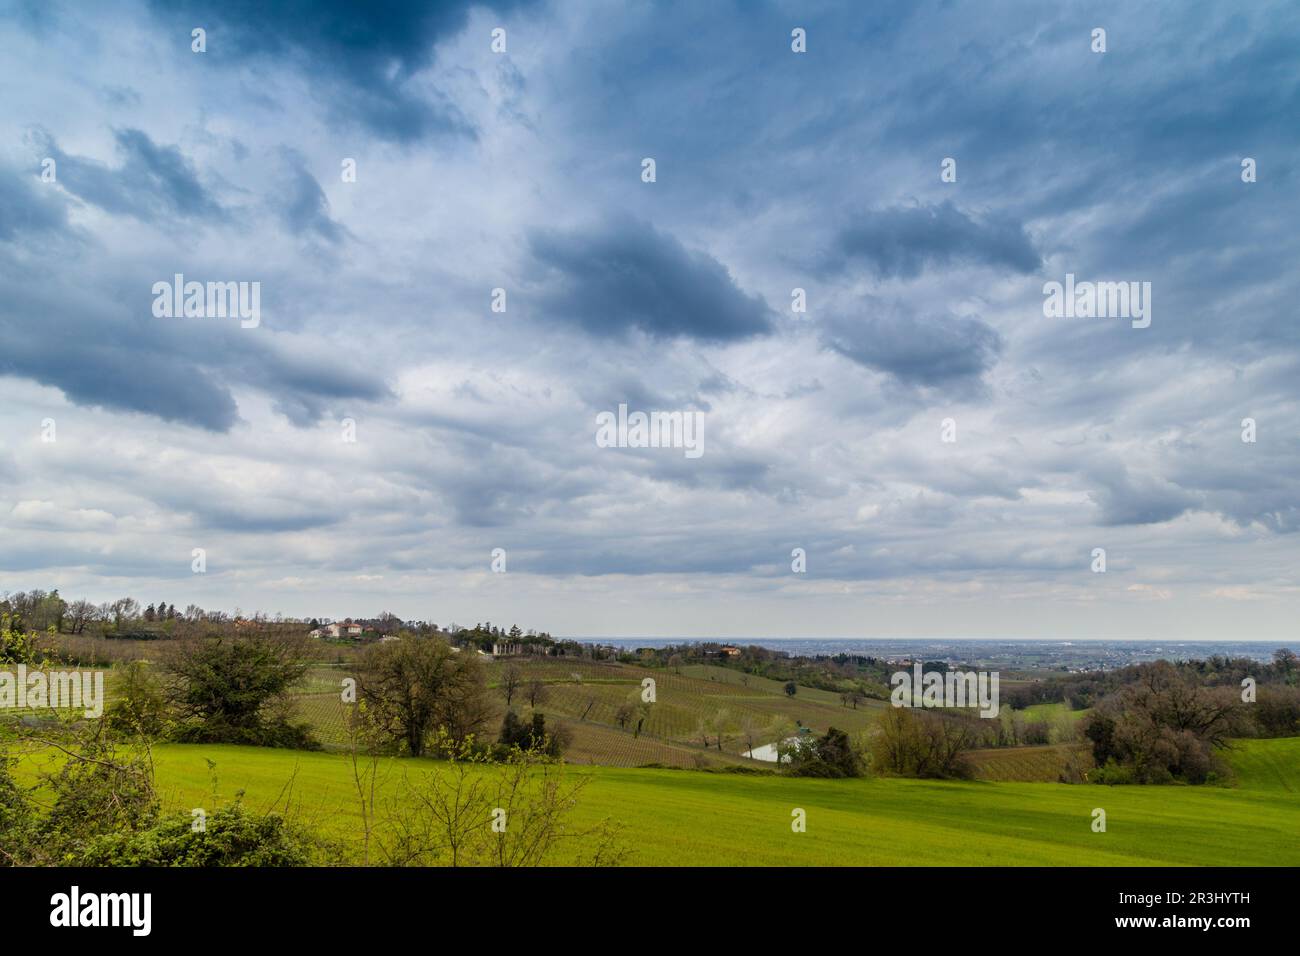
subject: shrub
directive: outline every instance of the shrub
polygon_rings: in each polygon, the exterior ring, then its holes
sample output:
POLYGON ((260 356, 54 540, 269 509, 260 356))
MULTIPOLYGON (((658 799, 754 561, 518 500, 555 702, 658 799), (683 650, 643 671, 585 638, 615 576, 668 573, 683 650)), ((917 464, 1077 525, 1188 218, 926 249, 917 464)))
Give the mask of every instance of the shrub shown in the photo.
POLYGON ((108 725, 115 733, 127 735, 136 734, 150 738, 163 736, 169 725, 169 709, 162 684, 152 672, 146 662, 135 660, 125 667, 120 685, 120 697, 108 707, 105 716, 108 725))
POLYGON ((202 828, 197 831, 190 813, 169 813, 147 829, 102 835, 89 843, 77 861, 78 865, 125 867, 150 866, 302 866, 311 863, 314 842, 308 835, 277 814, 253 815, 239 801, 208 814, 202 828))
POLYGON ((561 728, 549 734, 546 730, 544 714, 534 712, 530 723, 526 723, 512 710, 506 713, 499 738, 501 752, 497 756, 504 757, 512 747, 554 758, 560 757, 569 741, 569 735, 561 728))
POLYGON ((791 754, 791 759, 786 772, 793 776, 836 778, 857 777, 865 775, 866 767, 863 757, 845 732, 832 727, 820 738, 800 742, 791 754))
POLYGON ((291 724, 291 690, 304 678, 308 665, 303 640, 285 635, 253 635, 209 638, 186 643, 168 659, 167 668, 173 679, 169 698, 179 722, 174 736, 181 742, 228 743, 307 749, 316 747, 306 726, 291 724))

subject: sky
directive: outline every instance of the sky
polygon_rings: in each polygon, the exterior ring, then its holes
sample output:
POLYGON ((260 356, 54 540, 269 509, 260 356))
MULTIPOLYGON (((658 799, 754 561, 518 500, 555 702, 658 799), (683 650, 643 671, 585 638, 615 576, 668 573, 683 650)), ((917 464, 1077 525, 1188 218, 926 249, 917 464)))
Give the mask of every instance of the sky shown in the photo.
POLYGON ((1300 615, 1300 271, 1300 59, 1300 7, 1292 3, 590 3, 0 2, 0 591, 57 587, 64 596, 336 618, 391 612, 443 624, 488 621, 570 635, 1289 640, 1300 615), (598 418, 623 406, 700 423, 698 450, 599 442, 598 418), (257 315, 166 315, 155 287, 184 281, 257 284, 257 315), (1135 283, 1131 306, 1049 315, 1050 283, 1135 283))

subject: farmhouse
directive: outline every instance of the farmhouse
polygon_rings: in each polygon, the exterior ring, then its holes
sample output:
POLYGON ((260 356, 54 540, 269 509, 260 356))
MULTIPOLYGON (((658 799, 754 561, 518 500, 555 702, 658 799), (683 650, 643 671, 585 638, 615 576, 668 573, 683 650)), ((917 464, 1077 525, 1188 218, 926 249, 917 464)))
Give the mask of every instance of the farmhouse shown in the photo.
POLYGON ((362 633, 362 625, 353 623, 333 623, 319 627, 309 632, 311 637, 318 638, 360 637, 362 633))

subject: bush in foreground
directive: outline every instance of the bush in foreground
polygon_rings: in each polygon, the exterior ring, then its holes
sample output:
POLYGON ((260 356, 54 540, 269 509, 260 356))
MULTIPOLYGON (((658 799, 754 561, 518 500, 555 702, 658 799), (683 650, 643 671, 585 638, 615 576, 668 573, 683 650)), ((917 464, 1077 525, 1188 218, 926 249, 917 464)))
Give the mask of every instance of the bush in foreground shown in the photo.
POLYGON ((243 866, 304 866, 312 862, 314 842, 309 836, 277 814, 253 815, 239 801, 208 814, 199 830, 190 814, 176 813, 165 815, 149 828, 132 832, 101 835, 86 846, 77 864, 85 866, 129 867, 150 866, 234 867, 243 866))

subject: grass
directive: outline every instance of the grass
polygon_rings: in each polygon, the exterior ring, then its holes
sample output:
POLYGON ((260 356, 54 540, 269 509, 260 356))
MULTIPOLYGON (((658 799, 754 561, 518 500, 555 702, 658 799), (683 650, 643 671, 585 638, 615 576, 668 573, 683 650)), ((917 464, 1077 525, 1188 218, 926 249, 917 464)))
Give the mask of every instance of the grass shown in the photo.
POLYGON ((1080 720, 1090 712, 1088 709, 1072 710, 1068 704, 1062 702, 1031 705, 1018 712, 1027 720, 1036 721, 1049 721, 1063 717, 1067 717, 1073 720, 1080 720))
MULTIPOLYGON (((607 818, 622 824, 630 863, 648 865, 1050 865, 1121 866, 1164 865, 1300 865, 1300 739, 1243 741, 1229 754, 1240 778, 1238 787, 1115 787, 1009 782, 950 782, 889 779, 835 781, 675 770, 572 766, 568 773, 589 776, 574 822, 588 824, 607 818), (807 832, 791 832, 791 812, 798 807, 807 813, 807 832), (1106 810, 1107 833, 1092 833, 1093 808, 1106 810)), ((251 808, 263 809, 288 800, 299 818, 343 840, 354 840, 361 825, 345 755, 224 746, 164 745, 155 750, 158 787, 166 806, 184 810, 212 805, 213 782, 207 761, 214 761, 218 793, 228 800, 240 789, 251 808)), ((402 772, 437 768, 433 760, 391 760, 384 763, 382 790, 391 791, 402 772)), ((35 770, 32 757, 23 772, 35 770)))
POLYGON ((1238 786, 1249 790, 1300 795, 1300 738, 1282 738, 1265 740, 1235 740, 1228 758, 1238 778, 1238 786))

